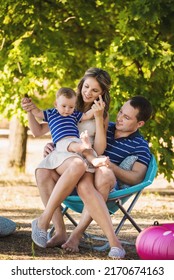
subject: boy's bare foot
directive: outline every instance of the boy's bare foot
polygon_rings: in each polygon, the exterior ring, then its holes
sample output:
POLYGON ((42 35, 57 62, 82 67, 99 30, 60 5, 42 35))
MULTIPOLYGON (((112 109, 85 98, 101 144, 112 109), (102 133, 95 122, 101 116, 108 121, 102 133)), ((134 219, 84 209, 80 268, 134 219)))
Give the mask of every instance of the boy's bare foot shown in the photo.
POLYGON ((80 134, 80 136, 81 142, 75 142, 75 141, 70 143, 67 149, 70 152, 83 153, 83 151, 88 150, 92 150, 92 147, 89 136, 88 137, 88 133, 89 132, 85 131, 80 134))
POLYGON ((94 167, 98 167, 103 166, 109 167, 109 161, 108 157, 104 156, 98 156, 100 157, 93 158, 91 161, 91 162, 94 167))
POLYGON ((90 139, 88 133, 86 129, 85 131, 80 134, 80 138, 82 142, 82 150, 89 149, 91 149, 92 146, 91 145, 90 139))

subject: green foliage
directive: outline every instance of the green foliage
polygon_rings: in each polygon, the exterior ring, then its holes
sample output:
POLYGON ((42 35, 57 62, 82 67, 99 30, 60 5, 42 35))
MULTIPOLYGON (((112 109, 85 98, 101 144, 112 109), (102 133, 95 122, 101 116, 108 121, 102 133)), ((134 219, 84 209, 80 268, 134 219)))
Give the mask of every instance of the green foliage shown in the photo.
POLYGON ((21 97, 26 93, 33 97, 41 108, 46 108, 52 106, 56 89, 60 86, 70 86, 75 88, 80 78, 88 67, 95 66, 102 67, 110 73, 112 80, 110 115, 111 120, 115 120, 116 113, 125 100, 131 96, 140 94, 148 98, 152 103, 154 111, 153 117, 145 126, 142 131, 145 137, 150 141, 152 151, 157 157, 159 165, 159 173, 163 173, 168 180, 172 178, 173 169, 173 149, 172 142, 174 134, 173 118, 174 114, 174 32, 174 2, 170 0, 98 0, 82 1, 50 0, 45 1, 37 0, 25 0, 21 2, 14 0, 5 0, 1 3, 0 20, 0 49, 1 53, 0 66, 0 98, 1 104, 0 113, 9 118, 14 114, 21 115, 21 120, 26 121, 26 115, 20 108, 21 97))
POLYGON ((159 165, 159 172, 164 173, 168 180, 172 178, 173 172, 173 146, 174 126, 172 125, 174 114, 173 110, 174 94, 174 42, 174 35, 172 31, 174 26, 174 3, 171 1, 145 1, 124 1, 124 5, 117 6, 118 12, 116 27, 116 33, 111 44, 108 47, 101 55, 101 67, 105 67, 110 70, 113 78, 111 113, 111 118, 115 120, 115 113, 120 105, 130 96, 140 94, 145 96, 152 102, 154 113, 151 121, 146 124, 142 131, 146 138, 150 141, 152 151, 157 157, 159 165))

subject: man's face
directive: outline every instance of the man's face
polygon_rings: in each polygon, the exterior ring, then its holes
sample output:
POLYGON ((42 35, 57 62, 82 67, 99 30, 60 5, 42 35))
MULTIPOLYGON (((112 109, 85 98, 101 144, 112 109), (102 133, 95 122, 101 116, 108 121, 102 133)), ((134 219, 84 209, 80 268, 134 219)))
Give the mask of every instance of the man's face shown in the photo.
POLYGON ((137 119, 136 117, 139 112, 139 110, 134 108, 130 105, 130 101, 127 101, 122 107, 118 113, 116 119, 116 129, 121 132, 123 132, 126 136, 126 134, 128 135, 134 132, 140 127, 144 125, 144 122, 142 121, 137 121, 137 119))

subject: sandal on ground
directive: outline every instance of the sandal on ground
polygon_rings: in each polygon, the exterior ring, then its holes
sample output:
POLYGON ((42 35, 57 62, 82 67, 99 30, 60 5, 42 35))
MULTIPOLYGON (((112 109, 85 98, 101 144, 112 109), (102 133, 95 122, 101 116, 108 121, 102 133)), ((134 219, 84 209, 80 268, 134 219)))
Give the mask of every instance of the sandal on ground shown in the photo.
POLYGON ((124 258, 126 253, 124 249, 121 249, 117 247, 112 247, 109 252, 108 256, 111 258, 116 259, 123 259, 124 258))
POLYGON ((37 220, 33 220, 32 223, 32 234, 31 236, 34 243, 40 247, 45 248, 46 248, 47 244, 47 232, 38 228, 38 220, 36 219, 37 220))

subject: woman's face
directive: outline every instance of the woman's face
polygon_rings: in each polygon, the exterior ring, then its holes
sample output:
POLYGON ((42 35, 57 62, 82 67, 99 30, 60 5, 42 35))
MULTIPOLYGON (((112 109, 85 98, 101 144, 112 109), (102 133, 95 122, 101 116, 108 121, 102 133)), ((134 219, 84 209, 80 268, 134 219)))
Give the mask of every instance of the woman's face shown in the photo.
POLYGON ((93 101, 97 99, 100 96, 98 95, 102 95, 102 90, 99 84, 96 79, 92 77, 89 77, 84 81, 81 92, 83 100, 86 103, 93 103, 93 101))

